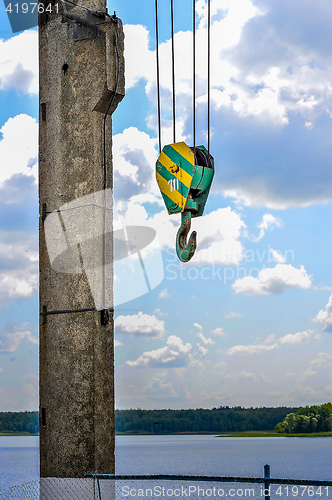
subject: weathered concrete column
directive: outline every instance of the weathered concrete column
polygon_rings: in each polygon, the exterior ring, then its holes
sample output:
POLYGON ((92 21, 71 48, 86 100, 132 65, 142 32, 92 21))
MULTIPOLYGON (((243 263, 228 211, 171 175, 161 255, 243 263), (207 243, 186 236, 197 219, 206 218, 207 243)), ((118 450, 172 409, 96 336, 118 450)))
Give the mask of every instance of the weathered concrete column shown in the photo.
MULTIPOLYGON (((121 22, 59 1, 59 14, 54 4, 53 12, 39 15, 40 108, 39 162, 40 230, 40 313, 95 308, 95 303, 86 274, 79 243, 75 248, 82 268, 71 273, 59 272, 52 267, 45 238, 45 221, 50 213, 58 210, 65 204, 100 191, 104 189, 104 155, 103 126, 105 118, 106 142, 107 188, 112 188, 111 114, 124 96, 123 34, 121 22), (84 20, 79 24, 75 15, 84 20), (118 67, 119 78, 116 86, 118 67)), ((101 311, 89 311, 40 315, 40 477, 75 478, 86 472, 115 473, 114 445, 115 437, 114 412, 114 378, 113 313, 107 325, 101 325, 101 311)), ((106 11, 106 0, 79 0, 80 4, 98 11, 106 11)), ((93 217, 86 221, 86 231, 90 238, 96 233, 93 217)), ((65 219, 59 215, 59 227, 66 239, 68 230, 65 219)), ((107 235, 108 259, 112 259, 112 238, 107 235)), ((54 232, 55 241, 60 236, 54 232)))

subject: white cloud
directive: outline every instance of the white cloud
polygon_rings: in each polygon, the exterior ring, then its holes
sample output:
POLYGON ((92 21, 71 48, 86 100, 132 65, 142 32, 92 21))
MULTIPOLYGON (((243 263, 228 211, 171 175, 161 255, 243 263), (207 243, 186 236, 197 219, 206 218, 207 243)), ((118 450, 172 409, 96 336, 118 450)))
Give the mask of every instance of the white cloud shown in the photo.
POLYGON ((242 313, 238 313, 231 311, 230 311, 223 316, 228 319, 242 318, 243 316, 243 314, 242 313))
POLYGON ((164 335, 165 331, 164 321, 157 318, 153 315, 144 314, 140 311, 137 315, 119 316, 115 319, 114 325, 114 329, 116 333, 128 333, 126 334, 141 336, 147 338, 155 339, 160 338, 164 335))
POLYGON ((202 331, 203 329, 202 325, 198 324, 199 323, 194 323, 193 325, 198 331, 202 331))
POLYGON ((123 343, 118 340, 114 340, 114 347, 118 347, 123 345, 123 343))
POLYGON ((156 315, 161 316, 163 317, 164 315, 164 317, 168 315, 167 313, 162 312, 160 308, 157 308, 154 312, 154 314, 158 314, 156 315))
POLYGON ((311 339, 312 336, 314 332, 313 330, 306 330, 306 331, 295 333, 297 334, 288 334, 280 338, 279 341, 282 344, 288 344, 292 345, 302 343, 308 343, 311 339))
POLYGON ((305 386, 298 384, 293 387, 289 392, 289 395, 292 395, 298 399, 298 400, 305 401, 310 404, 321 404, 323 401, 330 400, 332 393, 332 384, 327 385, 321 389, 316 390, 316 389, 310 386, 305 386))
MULTIPOLYGON (((23 299, 37 295, 38 291, 38 235, 27 231, 22 230, 4 231, 0 229, 0 305, 7 305, 14 300, 23 299)), ((5 217, 1 218, 2 213, 6 214, 6 207, 0 202, 0 218, 6 228, 5 217)), ((4 190, 0 190, 1 196, 4 190)), ((30 208, 30 204, 26 205, 30 208)), ((22 208, 24 209, 24 202, 22 208)))
POLYGON ((272 343, 274 344, 258 344, 244 345, 240 345, 234 346, 227 350, 225 354, 230 356, 235 355, 256 354, 258 354, 262 352, 276 350, 274 349, 278 348, 278 344, 276 343, 272 343))
POLYGON ((0 328, 0 353, 11 353, 15 351, 24 339, 34 344, 38 344, 38 340, 37 337, 33 336, 30 330, 28 330, 28 324, 22 324, 19 328, 15 323, 11 322, 7 322, 5 326, 0 328))
POLYGON ((125 45, 125 64, 126 86, 126 90, 134 86, 139 81, 142 79, 155 79, 155 57, 154 52, 149 50, 149 42, 150 34, 146 27, 141 25, 134 25, 124 24, 124 30, 126 42, 125 45), (140 63, 144 60, 144 64, 140 63))
POLYGON ((302 377, 304 379, 314 376, 321 375, 323 372, 332 381, 332 356, 326 353, 322 352, 317 355, 317 357, 312 360, 309 364, 308 368, 303 372, 302 377))
POLYGON ((38 94, 39 89, 38 78, 38 32, 35 30, 28 30, 6 40, 0 40, 0 90, 14 89, 23 93, 38 94))
POLYGON ((314 332, 311 330, 306 330, 308 331, 299 332, 295 334, 288 334, 278 339, 276 339, 274 334, 269 335, 264 341, 260 341, 260 339, 256 339, 254 343, 247 345, 237 345, 230 348, 224 353, 231 356, 234 355, 257 354, 274 350, 280 347, 280 345, 293 345, 307 343, 310 341, 314 332))
POLYGON ((290 264, 277 264, 275 268, 265 268, 260 271, 258 278, 256 278, 249 276, 236 280, 232 286, 236 293, 243 293, 247 295, 253 295, 282 294, 286 289, 295 288, 307 289, 311 287, 312 280, 312 276, 307 274, 305 269, 302 265, 299 269, 295 268, 290 264))
POLYGON ((325 310, 320 310, 316 317, 313 320, 318 323, 322 324, 322 329, 323 331, 332 332, 332 294, 331 294, 325 308, 325 310))
POLYGON ((247 372, 244 370, 240 372, 236 374, 235 374, 232 372, 231 372, 224 377, 227 378, 234 378, 236 382, 241 381, 255 381, 256 379, 255 375, 254 374, 250 372, 247 372))
MULTIPOLYGON (((298 18, 299 1, 292 2, 291 8, 286 1, 281 4, 261 0, 258 9, 250 0, 211 0, 212 18, 211 34, 212 46, 212 106, 215 118, 211 126, 214 137, 223 137, 225 133, 235 149, 241 136, 241 153, 216 175, 214 187, 242 204, 281 209, 291 206, 307 206, 316 202, 324 203, 331 199, 332 189, 327 177, 326 156, 329 140, 317 139, 321 135, 313 133, 318 117, 331 117, 331 62, 324 46, 318 41, 320 30, 328 37, 326 30, 329 7, 327 2, 320 3, 318 9, 314 3, 306 5, 306 17, 298 18), (301 164, 306 163, 306 176, 298 176, 294 159, 300 157, 304 150, 301 164), (319 148, 319 159, 314 161, 306 155, 306 145, 311 144, 313 153, 319 148), (287 27, 281 27, 280 16, 288 19, 287 27), (316 36, 312 35, 312 21, 314 15, 316 36), (288 135, 283 130, 292 122, 288 135), (298 140, 293 141, 293 133, 298 140)), ((147 81, 145 91, 153 106, 147 123, 156 132, 155 52, 149 48, 149 34, 144 26, 125 26, 126 38, 126 75, 127 87, 131 87, 141 80, 147 81), (144 59, 144 69, 140 63, 144 59)), ((191 73, 192 36, 189 30, 175 33, 176 60, 176 87, 181 103, 177 110, 177 138, 191 143, 191 81, 188 77, 191 73)), ((162 103, 163 145, 172 142, 171 121, 171 41, 167 40, 160 44, 162 103)), ((202 16, 197 28, 197 107, 199 112, 206 109, 206 57, 207 41, 206 4, 196 2, 202 16)), ((215 141, 214 153, 219 161, 219 144, 215 141)))
POLYGON ((179 398, 179 394, 175 390, 171 381, 167 382, 165 380, 166 375, 166 371, 162 372, 158 372, 152 379, 150 383, 143 391, 146 396, 151 399, 160 399, 179 398))
MULTIPOLYGON (((198 235, 197 242, 197 250, 187 266, 195 266, 205 264, 237 265, 243 257, 244 251, 243 246, 239 240, 242 230, 246 227, 239 214, 228 207, 214 211, 192 220, 191 229, 197 231, 198 235)), ((160 244, 162 248, 173 247, 176 236, 180 223, 180 214, 169 216, 162 201, 162 210, 149 217, 147 210, 143 205, 144 202, 154 201, 161 202, 161 196, 157 192, 155 196, 151 194, 145 199, 139 196, 134 196, 127 202, 122 205, 118 204, 118 211, 122 219, 122 225, 147 225, 155 229, 160 244)))
POLYGON ((126 361, 126 365, 133 367, 142 367, 165 368, 180 368, 189 365, 193 361, 193 357, 191 353, 192 345, 189 343, 184 344, 180 337, 173 335, 168 337, 166 346, 156 350, 145 352, 134 361, 126 361))
POLYGON ((217 328, 211 331, 215 335, 223 336, 227 334, 224 332, 224 328, 220 327, 217 328))
POLYGON ((210 338, 206 338, 201 332, 197 332, 196 335, 201 341, 204 345, 212 345, 216 343, 210 338))
POLYGON ((199 355, 204 358, 205 357, 208 355, 209 351, 208 349, 198 343, 197 342, 198 351, 199 355))
POLYGON ((171 296, 166 288, 164 289, 159 293, 158 297, 162 299, 167 298, 171 298, 171 296))
POLYGON ((229 207, 218 209, 192 221, 192 228, 196 230, 198 234, 198 242, 197 249, 193 257, 190 261, 189 265, 213 264, 230 265, 239 263, 243 257, 243 247, 239 240, 242 231, 246 226, 239 215, 229 207))
POLYGON ((270 250, 269 248, 269 254, 273 255, 272 256, 272 260, 278 263, 280 263, 282 264, 286 262, 286 257, 284 256, 279 252, 271 248, 270 250))
POLYGON ((18 174, 33 175, 37 181, 37 167, 38 143, 38 125, 35 119, 25 114, 20 114, 13 118, 9 118, 0 130, 3 136, 0 142, 0 155, 1 159, 0 178, 0 184, 11 177, 14 174, 18 174))
MULTIPOLYGON (((113 136, 113 158, 115 185, 115 195, 117 200, 123 200, 125 208, 127 208, 126 201, 132 197, 137 197, 144 193, 144 200, 154 202, 161 203, 161 198, 157 184, 155 180, 154 168, 157 157, 157 140, 152 138, 144 132, 140 131, 135 127, 129 127, 122 132, 113 136)), ((127 213, 127 219, 131 216, 136 218, 141 214, 127 213)), ((135 207, 136 212, 138 207, 135 207)))
POLYGON ((280 228, 283 225, 280 219, 276 217, 271 214, 264 214, 261 223, 256 226, 261 230, 258 236, 258 237, 252 239, 257 242, 261 240, 264 236, 267 230, 276 227, 280 228))

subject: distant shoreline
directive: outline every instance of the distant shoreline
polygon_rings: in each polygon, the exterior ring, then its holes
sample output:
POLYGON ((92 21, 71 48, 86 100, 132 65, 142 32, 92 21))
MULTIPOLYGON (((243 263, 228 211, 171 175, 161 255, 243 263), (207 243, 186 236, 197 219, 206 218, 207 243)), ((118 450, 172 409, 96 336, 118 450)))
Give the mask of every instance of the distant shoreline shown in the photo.
POLYGON ((288 434, 284 433, 266 432, 250 432, 238 433, 225 433, 215 436, 218 437, 332 437, 332 432, 309 433, 288 434))
MULTIPOLYGON (((211 435, 219 438, 228 437, 332 437, 332 432, 289 434, 284 434, 272 432, 265 431, 241 432, 232 432, 219 434, 215 432, 206 432, 189 432, 167 433, 150 433, 142 432, 132 433, 130 432, 126 433, 116 432, 115 435, 117 436, 121 435, 122 436, 171 436, 175 435, 179 436, 186 435, 211 435)), ((8 436, 6 437, 15 436, 21 436, 25 437, 30 436, 39 436, 39 434, 22 433, 8 432, 0 432, 0 436, 8 436)))
POLYGON ((13 432, 0 432, 0 437, 3 436, 26 436, 39 436, 39 432, 38 434, 33 434, 26 432, 22 433, 18 432, 17 433, 13 432))

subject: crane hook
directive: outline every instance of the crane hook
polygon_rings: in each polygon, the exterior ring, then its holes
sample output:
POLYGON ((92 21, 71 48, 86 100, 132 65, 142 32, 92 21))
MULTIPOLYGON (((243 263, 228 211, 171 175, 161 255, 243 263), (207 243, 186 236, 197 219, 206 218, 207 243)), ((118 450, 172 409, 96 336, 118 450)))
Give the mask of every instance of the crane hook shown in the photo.
POLYGON ((191 211, 182 211, 181 214, 181 225, 178 231, 176 239, 176 251, 179 259, 183 262, 188 262, 193 256, 195 252, 196 248, 196 231, 193 231, 189 238, 188 243, 187 242, 187 236, 190 230, 191 226, 191 211))

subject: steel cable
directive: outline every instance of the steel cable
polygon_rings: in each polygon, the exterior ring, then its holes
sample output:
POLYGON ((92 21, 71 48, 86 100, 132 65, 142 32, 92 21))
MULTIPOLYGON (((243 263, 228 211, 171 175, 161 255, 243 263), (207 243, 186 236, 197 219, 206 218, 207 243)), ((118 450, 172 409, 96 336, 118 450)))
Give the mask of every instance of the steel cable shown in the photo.
POLYGON ((161 152, 161 114, 160 93, 160 81, 159 60, 159 42, 158 21, 158 4, 157 0, 155 0, 155 10, 156 32, 156 54, 157 76, 157 95, 158 117, 158 124, 159 146, 159 155, 161 152))
POLYGON ((210 154, 210 103, 211 85, 210 56, 211 56, 210 51, 211 53, 210 47, 211 49, 210 39, 211 17, 210 0, 208 0, 208 30, 207 28, 208 34, 208 107, 207 114, 208 112, 207 120, 208 124, 207 122, 208 148, 208 158, 210 154))
POLYGON ((195 103, 196 85, 195 76, 196 58, 195 53, 196 55, 195 44, 195 0, 193 0, 193 143, 194 157, 196 157, 196 149, 195 144, 196 128, 195 103))
POLYGON ((173 4, 173 0, 171 0, 171 29, 172 51, 172 83, 173 105, 173 143, 176 143, 176 103, 175 98, 176 100, 175 85, 175 58, 174 37, 174 19, 173 4))

